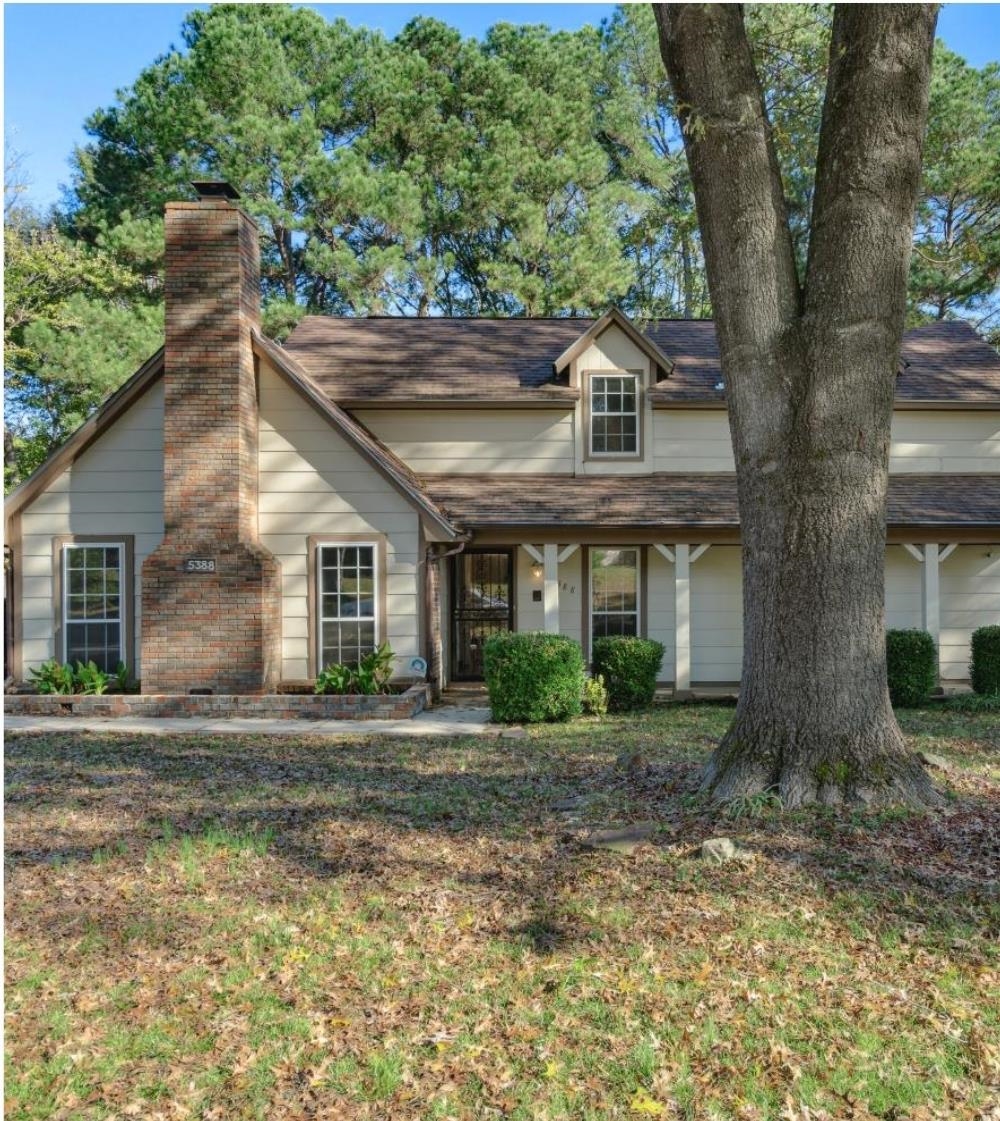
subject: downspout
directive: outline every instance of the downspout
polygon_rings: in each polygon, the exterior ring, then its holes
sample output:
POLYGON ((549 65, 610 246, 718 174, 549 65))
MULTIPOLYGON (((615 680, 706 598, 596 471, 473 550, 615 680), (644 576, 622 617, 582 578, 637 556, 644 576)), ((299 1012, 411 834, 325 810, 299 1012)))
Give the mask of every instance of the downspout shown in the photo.
POLYGON ((471 538, 465 536, 454 547, 438 552, 435 543, 428 544, 426 548, 425 565, 425 592, 426 632, 428 640, 428 678, 435 701, 440 695, 444 676, 440 584, 440 561, 461 554, 471 538))

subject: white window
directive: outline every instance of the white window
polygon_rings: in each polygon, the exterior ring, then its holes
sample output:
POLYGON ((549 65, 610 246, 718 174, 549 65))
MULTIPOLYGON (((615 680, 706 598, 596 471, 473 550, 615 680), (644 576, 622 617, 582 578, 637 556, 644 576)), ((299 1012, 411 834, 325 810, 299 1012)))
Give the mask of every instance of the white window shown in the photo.
POLYGON ((631 374, 594 375, 590 379, 590 455, 635 455, 639 453, 638 375, 631 374))
POLYGON ((317 548, 318 655, 320 669, 334 663, 354 664, 377 647, 379 638, 378 604, 379 600, 378 547, 374 542, 366 543, 321 544, 317 548))
POLYGON ((124 661, 123 564, 123 546, 119 543, 96 543, 63 546, 62 561, 64 660, 72 663, 94 661, 98 667, 106 672, 113 672, 120 661, 124 661))
POLYGON ((639 636, 639 548, 594 548, 590 552, 591 639, 618 635, 639 636))

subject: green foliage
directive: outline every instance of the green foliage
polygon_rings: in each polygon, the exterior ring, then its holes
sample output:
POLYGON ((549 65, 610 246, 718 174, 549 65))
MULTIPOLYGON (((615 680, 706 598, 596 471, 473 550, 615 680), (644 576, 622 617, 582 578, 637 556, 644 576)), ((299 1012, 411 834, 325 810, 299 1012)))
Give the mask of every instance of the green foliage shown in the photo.
MULTIPOLYGON (((92 659, 85 664, 79 661, 72 665, 68 663, 62 664, 55 660, 51 659, 28 671, 39 694, 78 695, 104 695, 113 677, 100 669, 92 659)), ((119 667, 123 669, 123 663, 119 663, 119 667)))
POLYGON ((984 319, 1000 310, 996 294, 1000 273, 1000 66, 993 62, 979 71, 938 42, 935 49, 922 181, 909 282, 912 319, 944 319, 959 314, 984 319))
POLYGON ((38 693, 48 695, 53 694, 66 695, 74 693, 74 678, 73 667, 68 663, 62 664, 52 658, 36 668, 32 667, 29 672, 32 681, 38 693))
POLYGON ((1000 691, 984 694, 975 693, 954 695, 944 702, 942 707, 950 711, 965 713, 1000 713, 1000 691))
POLYGON ((118 692, 123 693, 127 692, 129 687, 129 672, 125 662, 120 660, 117 664, 113 675, 118 692))
POLYGON ((608 713, 609 697, 603 676, 599 674, 585 678, 582 698, 583 710, 587 715, 603 716, 608 713))
POLYGON ((131 223, 107 239, 107 246, 92 247, 72 239, 53 226, 43 226, 30 212, 21 211, 16 222, 7 225, 4 232, 5 291, 4 330, 6 419, 10 449, 5 468, 6 489, 24 480, 162 341, 162 307, 158 301, 158 278, 148 279, 134 270, 149 268, 149 228, 131 223))
POLYGON ((602 675, 607 685, 610 708, 614 713, 651 705, 655 692, 657 676, 665 650, 663 644, 649 639, 621 636, 610 636, 594 640, 592 652, 592 662, 595 673, 602 675))
POLYGON ((914 629, 903 629, 886 631, 886 658, 889 693, 894 707, 914 707, 924 701, 937 684, 937 650, 933 638, 925 631, 914 629))
POLYGON ((982 626, 974 631, 971 638, 970 682, 975 693, 985 696, 1000 695, 1000 625, 982 626))
POLYGON ((387 692, 393 669, 394 655, 388 643, 384 641, 377 649, 364 656, 357 664, 345 664, 335 663, 326 667, 318 674, 314 689, 315 694, 344 695, 356 694, 363 695, 375 695, 387 692))
POLYGON ((584 662, 579 644, 565 636, 533 632, 495 634, 487 640, 484 650, 484 673, 494 720, 506 723, 525 722, 562 721, 581 713, 584 684, 584 662))

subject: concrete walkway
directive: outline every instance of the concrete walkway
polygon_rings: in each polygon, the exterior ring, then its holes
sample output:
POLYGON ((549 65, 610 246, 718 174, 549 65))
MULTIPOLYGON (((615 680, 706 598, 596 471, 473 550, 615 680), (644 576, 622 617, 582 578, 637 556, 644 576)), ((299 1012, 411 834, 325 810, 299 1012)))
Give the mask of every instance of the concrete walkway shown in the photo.
POLYGON ((489 724, 490 710, 479 708, 436 707, 411 719, 350 721, 346 720, 293 720, 238 718, 228 719, 172 718, 131 718, 105 719, 70 716, 52 717, 6 715, 3 722, 4 732, 43 732, 47 733, 93 731, 124 734, 159 735, 180 734, 215 735, 352 736, 373 736, 420 737, 474 735, 499 735, 501 726, 489 724))

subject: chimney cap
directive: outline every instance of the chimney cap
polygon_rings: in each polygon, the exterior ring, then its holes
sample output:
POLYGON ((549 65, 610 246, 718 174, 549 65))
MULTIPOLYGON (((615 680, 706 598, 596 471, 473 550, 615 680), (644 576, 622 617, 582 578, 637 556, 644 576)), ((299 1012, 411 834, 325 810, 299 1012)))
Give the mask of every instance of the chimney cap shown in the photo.
POLYGON ((236 200, 240 198, 239 192, 230 184, 223 180, 209 180, 207 181, 192 181, 191 185, 201 199, 216 198, 225 198, 236 200))

